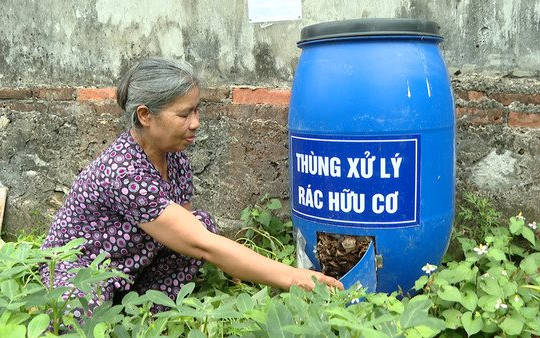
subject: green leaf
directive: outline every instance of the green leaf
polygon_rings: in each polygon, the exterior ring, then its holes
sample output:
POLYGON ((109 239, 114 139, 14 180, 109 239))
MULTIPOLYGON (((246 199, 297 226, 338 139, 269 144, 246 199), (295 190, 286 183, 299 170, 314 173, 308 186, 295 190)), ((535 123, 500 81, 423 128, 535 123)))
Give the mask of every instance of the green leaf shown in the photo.
POLYGON ((176 305, 179 306, 185 298, 189 295, 191 295, 195 287, 195 283, 191 282, 182 287, 179 292, 176 299, 176 305))
POLYGON ((394 320, 396 317, 396 315, 388 313, 383 315, 378 316, 367 322, 365 324, 373 327, 377 327, 382 325, 383 324, 395 324, 394 320))
POLYGON ((114 336, 118 338, 131 338, 131 336, 126 328, 120 325, 116 325, 118 326, 115 326, 113 332, 114 332, 114 336))
POLYGON ((282 205, 279 199, 277 199, 273 198, 275 199, 270 199, 269 203, 265 206, 270 210, 274 210, 281 209, 282 207, 282 205))
POLYGON ((459 241, 462 247, 462 251, 464 252, 468 252, 473 250, 472 249, 476 246, 476 244, 474 240, 462 237, 458 237, 458 241, 459 241))
POLYGON ((254 305, 253 301, 249 295, 245 293, 242 293, 237 296, 236 301, 236 306, 238 310, 239 311, 243 313, 245 312, 253 309, 254 305))
POLYGON ((503 322, 499 325, 502 330, 506 333, 510 335, 518 335, 522 332, 524 324, 523 322, 514 318, 510 316, 510 317, 505 318, 503 322))
POLYGON ((444 285, 437 291, 437 295, 442 299, 447 301, 460 302, 461 300, 461 294, 459 290, 455 287, 450 285, 444 285))
POLYGON ((418 291, 424 288, 424 287, 427 283, 429 280, 428 276, 424 275, 420 277, 420 278, 415 281, 414 288, 417 292, 418 291))
POLYGON ((15 311, 19 311, 19 309, 20 307, 25 305, 25 303, 23 302, 12 302, 5 308, 8 310, 15 311))
POLYGON ((470 311, 474 311, 476 309, 478 300, 478 296, 477 296, 476 292, 475 292, 471 290, 467 290, 461 295, 461 299, 460 302, 466 309, 470 311))
POLYGON ((516 217, 512 217, 510 220, 510 223, 509 228, 511 233, 514 234, 519 234, 524 225, 524 221, 521 219, 517 219, 516 217))
POLYGON ((485 291, 488 294, 494 296, 498 298, 503 298, 504 296, 503 292, 500 286, 497 282, 493 277, 487 277, 482 280, 479 284, 481 289, 485 291))
POLYGON ((360 324, 356 319, 356 321, 352 321, 339 318, 331 318, 328 322, 330 325, 337 328, 342 327, 346 327, 352 330, 360 331, 366 328, 365 326, 360 324))
POLYGON ((279 303, 271 303, 270 307, 269 307, 266 319, 266 324, 268 335, 271 337, 292 337, 294 335, 282 329, 286 326, 294 324, 293 318, 291 313, 288 308, 284 305, 279 303))
POLYGON ((416 337, 420 338, 429 337, 435 337, 441 330, 434 329, 430 327, 424 326, 420 326, 406 330, 405 335, 409 338, 416 337))
POLYGON ((0 279, 7 279, 12 278, 22 272, 28 270, 28 267, 24 266, 16 266, 18 267, 14 267, 6 269, 0 272, 0 279))
POLYGON ((150 329, 145 333, 145 337, 159 337, 162 335, 160 335, 165 329, 167 322, 170 318, 162 317, 153 322, 150 326, 150 329))
POLYGON ((375 305, 380 306, 384 304, 388 299, 389 298, 387 294, 383 293, 370 293, 366 295, 366 299, 371 303, 375 305))
POLYGON ((496 260, 502 261, 506 260, 506 256, 505 255, 500 249, 496 248, 490 248, 488 251, 487 256, 492 258, 496 260))
POLYGON ((288 325, 284 327, 283 326, 283 330, 296 336, 316 336, 320 335, 320 331, 315 328, 309 326, 296 324, 294 325, 288 325))
POLYGON ((485 295, 481 297, 480 297, 477 303, 479 307, 483 310, 487 312, 495 312, 496 310, 495 306, 497 303, 498 297, 491 295, 485 295))
POLYGON ((31 316, 29 314, 22 312, 18 312, 20 313, 13 313, 13 316, 10 317, 9 323, 15 325, 21 324, 25 324, 31 316))
POLYGON ((104 338, 109 336, 106 336, 107 324, 103 322, 100 322, 95 326, 93 330, 93 334, 95 338, 104 338))
POLYGON ((26 333, 26 327, 22 325, 7 325, 5 326, 0 326, 0 337, 6 337, 6 338, 10 337, 14 338, 25 337, 26 333))
POLYGON ((48 328, 50 319, 48 315, 43 313, 36 316, 29 322, 27 330, 27 337, 30 338, 35 338, 40 336, 48 328))
POLYGON ((246 208, 242 210, 240 220, 244 221, 244 222, 248 221, 251 215, 251 209, 250 207, 246 207, 246 208))
POLYGON ((263 210, 259 216, 255 217, 256 220, 260 223, 266 227, 269 225, 272 218, 272 216, 269 211, 265 210, 263 210))
POLYGON ((524 303, 523 298, 517 294, 509 297, 509 302, 511 306, 515 309, 519 311, 524 305, 524 303))
POLYGON ((68 251, 72 249, 78 248, 86 242, 86 239, 84 238, 79 238, 72 240, 65 245, 59 248, 57 248, 58 250, 58 252, 63 252, 68 251))
POLYGON ((527 239, 534 247, 535 243, 535 235, 533 231, 529 228, 528 227, 524 227, 521 234, 525 239, 527 239))
POLYGON ((107 258, 110 254, 108 252, 104 251, 100 252, 97 257, 93 259, 93 260, 90 265, 90 267, 94 268, 98 268, 107 258))
POLYGON ((176 305, 169 297, 162 292, 161 291, 153 290, 148 290, 145 294, 148 298, 149 300, 155 304, 163 305, 166 306, 174 308, 176 305))
POLYGON ((93 285, 98 282, 104 281, 112 277, 118 277, 118 276, 126 278, 128 276, 118 271, 98 271, 100 272, 94 274, 90 269, 90 275, 85 279, 84 279, 83 283, 86 283, 90 285, 93 285))
POLYGON ((475 274, 471 266, 471 262, 463 261, 456 265, 454 261, 452 265, 449 265, 449 269, 445 269, 438 272, 436 276, 437 279, 444 279, 447 283, 439 282, 437 283, 441 285, 450 284, 454 284, 463 281, 471 281, 475 279, 475 274))
POLYGON ((474 318, 472 312, 469 311, 464 313, 461 317, 461 321, 463 325, 463 327, 469 336, 470 336, 479 332, 480 332, 483 327, 483 322, 481 316, 476 316, 478 317, 474 318))
POLYGON ((413 298, 407 303, 403 312, 400 317, 400 323, 402 328, 405 329, 420 326, 426 326, 439 331, 445 329, 445 324, 443 320, 435 318, 429 316, 428 311, 434 303, 425 295, 421 295, 413 298))
POLYGON ((139 299, 139 295, 135 291, 131 291, 122 298, 121 304, 125 306, 136 303, 139 299))
POLYGON ((461 312, 455 309, 448 309, 444 311, 443 310, 442 315, 445 319, 446 327, 453 330, 458 328, 462 326, 461 322, 461 318, 462 314, 461 312))
POLYGON ((537 271, 540 265, 540 252, 536 252, 527 256, 526 258, 522 260, 520 264, 520 268, 525 271, 528 275, 534 275, 537 271))
POLYGON ((361 330, 361 335, 362 337, 379 338, 390 338, 391 336, 382 332, 381 332, 378 330, 369 328, 365 328, 361 330))
MULTIPOLYGON (((351 323, 355 323, 355 326, 358 321, 358 318, 350 311, 345 308, 333 307, 335 308, 331 308, 325 309, 325 312, 332 315, 341 317, 343 319, 351 323)), ((353 326, 350 327, 359 330, 365 327, 361 326, 356 326, 352 327, 353 326)), ((331 319, 335 319, 337 318, 333 318, 331 319)), ((332 320, 328 321, 331 322, 332 320)))
POLYGON ((539 315, 540 317, 540 312, 538 306, 534 306, 536 307, 524 307, 520 310, 520 314, 523 315, 524 318, 529 319, 534 319, 538 318, 539 315))
POLYGON ((192 329, 189 333, 187 337, 190 338, 207 338, 207 336, 201 331, 197 329, 192 329))
POLYGON ((20 288, 18 284, 15 280, 5 280, 0 284, 0 288, 3 295, 7 297, 8 299, 13 300, 16 298, 20 291, 20 288))
MULTIPOLYGON (((86 282, 86 280, 90 277, 91 273, 91 270, 86 268, 81 268, 79 269, 71 269, 73 270, 77 270, 75 276, 72 281, 74 286, 75 286, 85 293, 90 293, 92 290, 92 286, 91 284, 86 282)), ((76 272, 71 270, 70 270, 70 272, 76 272)))
POLYGON ((501 288, 502 288, 505 298, 507 298, 513 295, 518 292, 518 285, 517 283, 512 281, 508 281, 507 279, 503 279, 502 282, 501 288))
MULTIPOLYGON (((77 338, 86 337, 82 334, 84 334, 84 330, 83 332, 81 328, 81 333, 70 333, 62 334, 61 337, 64 338, 77 338)), ((45 334, 45 338, 57 338, 58 336, 50 332, 48 332, 45 334)))

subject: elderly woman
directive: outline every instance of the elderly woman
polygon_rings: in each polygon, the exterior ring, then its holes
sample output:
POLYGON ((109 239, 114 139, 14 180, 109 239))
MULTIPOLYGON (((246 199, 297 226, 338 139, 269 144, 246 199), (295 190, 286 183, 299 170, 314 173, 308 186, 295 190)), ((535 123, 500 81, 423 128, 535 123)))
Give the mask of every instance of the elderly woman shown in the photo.
MULTIPOLYGON (((128 275, 129 279, 112 279, 102 287, 101 298, 94 297, 90 304, 91 310, 103 300, 111 300, 115 292, 161 290, 174 300, 183 285, 194 280, 204 260, 211 262, 233 277, 286 289, 295 284, 310 290, 314 285, 312 276, 330 286, 343 287, 339 281, 315 271, 294 268, 264 257, 225 237, 218 235, 216 225, 209 215, 201 211, 192 211, 193 178, 189 160, 182 151, 194 142, 199 123, 200 88, 194 72, 188 64, 159 58, 150 58, 139 63, 129 70, 117 87, 117 100, 131 123, 130 129, 122 134, 82 171, 72 186, 66 201, 55 217, 43 247, 47 248, 61 246, 73 239, 82 237, 86 239, 80 258, 77 262, 63 262, 55 268, 53 279, 54 286, 71 286, 72 273, 67 273, 71 268, 88 266, 100 252, 107 252, 112 266, 128 275)), ((40 270, 44 283, 49 284, 50 273, 44 265, 40 270)), ((75 317, 84 316, 76 309, 75 317)))

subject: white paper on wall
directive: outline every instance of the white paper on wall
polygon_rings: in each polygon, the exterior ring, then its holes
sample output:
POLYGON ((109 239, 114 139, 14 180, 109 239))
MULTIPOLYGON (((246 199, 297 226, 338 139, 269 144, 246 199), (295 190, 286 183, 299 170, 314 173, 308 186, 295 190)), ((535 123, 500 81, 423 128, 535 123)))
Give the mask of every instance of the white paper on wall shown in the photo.
POLYGON ((255 23, 268 22, 283 21, 300 20, 302 16, 301 0, 248 0, 249 23, 255 23))

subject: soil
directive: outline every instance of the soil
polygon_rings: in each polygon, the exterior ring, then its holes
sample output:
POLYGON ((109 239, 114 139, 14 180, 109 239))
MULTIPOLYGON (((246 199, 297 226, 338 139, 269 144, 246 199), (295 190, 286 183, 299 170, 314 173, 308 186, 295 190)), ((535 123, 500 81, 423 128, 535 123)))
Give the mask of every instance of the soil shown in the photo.
POLYGON ((318 232, 317 237, 316 254, 321 266, 321 271, 325 274, 338 279, 342 277, 356 265, 361 259, 368 248, 370 243, 373 239, 371 237, 342 235, 318 232))

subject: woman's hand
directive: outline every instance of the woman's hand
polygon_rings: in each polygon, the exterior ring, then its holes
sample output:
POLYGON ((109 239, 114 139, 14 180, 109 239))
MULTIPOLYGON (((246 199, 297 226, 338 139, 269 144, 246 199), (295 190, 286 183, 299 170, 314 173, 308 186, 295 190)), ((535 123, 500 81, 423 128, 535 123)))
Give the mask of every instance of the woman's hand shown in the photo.
POLYGON ((321 272, 305 269, 296 269, 296 274, 297 275, 293 276, 292 285, 296 285, 304 289, 311 291, 316 286, 313 280, 313 276, 320 283, 325 284, 330 287, 335 287, 341 290, 345 289, 344 288, 343 284, 338 280, 332 277, 325 275, 321 272))

